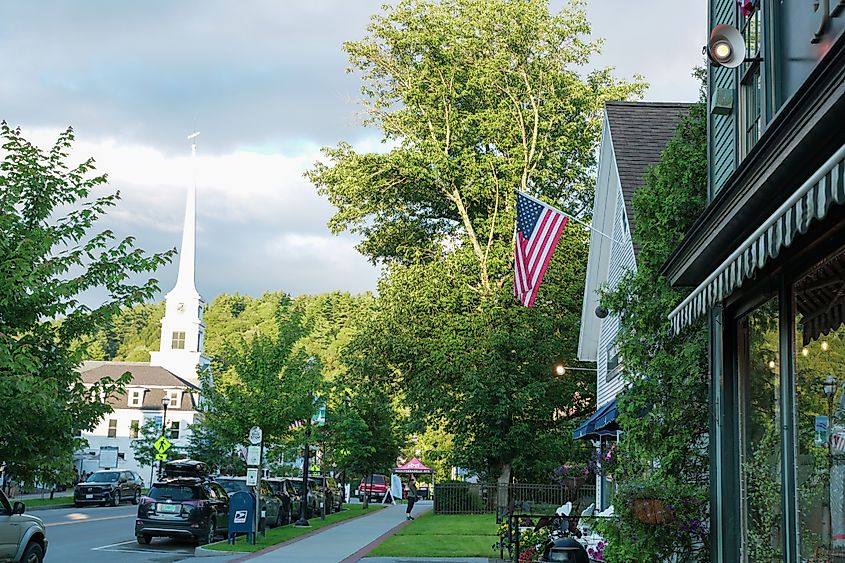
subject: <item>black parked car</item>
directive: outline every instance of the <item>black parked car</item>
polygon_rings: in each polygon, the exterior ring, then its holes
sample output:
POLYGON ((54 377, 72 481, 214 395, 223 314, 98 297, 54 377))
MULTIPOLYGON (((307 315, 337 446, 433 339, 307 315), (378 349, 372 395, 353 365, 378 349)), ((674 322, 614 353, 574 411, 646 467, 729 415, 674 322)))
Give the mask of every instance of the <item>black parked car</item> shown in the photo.
POLYGON ((273 492, 273 493, 281 502, 282 515, 281 524, 288 524, 292 521, 297 519, 299 514, 300 499, 299 492, 293 489, 293 485, 284 478, 269 478, 265 480, 273 492))
MULTIPOLYGON (((320 504, 325 502, 325 495, 323 491, 323 485, 318 481, 320 477, 315 477, 309 476, 308 483, 308 491, 306 507, 306 519, 321 514, 320 504)), ((301 497, 302 483, 302 477, 286 477, 285 479, 290 482, 294 490, 297 491, 297 495, 301 497)), ((331 512, 330 507, 326 504, 326 513, 331 512)), ((297 517, 299 513, 296 512, 297 517)))
POLYGON ((85 481, 77 484, 74 488, 74 505, 78 507, 87 504, 96 504, 117 506, 123 501, 128 500, 137 505, 141 494, 141 484, 132 472, 123 470, 102 470, 94 473, 85 481))
POLYGON ((326 507, 326 512, 329 513, 340 511, 344 502, 343 493, 335 478, 330 476, 315 476, 308 479, 315 479, 316 482, 321 485, 325 499, 326 507))
POLYGON ((154 536, 195 539, 201 544, 213 542, 218 535, 226 535, 228 526, 229 497, 225 489, 203 474, 205 466, 199 465, 192 466, 184 464, 176 466, 167 465, 165 469, 165 478, 153 484, 147 496, 143 497, 139 506, 135 529, 135 534, 139 544, 149 544, 154 536), (196 476, 189 475, 193 472, 196 476))
MULTIPOLYGON (((265 513, 264 518, 259 521, 259 527, 266 525, 271 528, 281 526, 283 522, 284 515, 282 507, 282 502, 275 494, 267 482, 261 478, 259 490, 260 500, 260 508, 265 513)), ((214 480, 221 485, 230 495, 241 491, 252 492, 252 487, 246 485, 246 477, 220 477, 214 480)))

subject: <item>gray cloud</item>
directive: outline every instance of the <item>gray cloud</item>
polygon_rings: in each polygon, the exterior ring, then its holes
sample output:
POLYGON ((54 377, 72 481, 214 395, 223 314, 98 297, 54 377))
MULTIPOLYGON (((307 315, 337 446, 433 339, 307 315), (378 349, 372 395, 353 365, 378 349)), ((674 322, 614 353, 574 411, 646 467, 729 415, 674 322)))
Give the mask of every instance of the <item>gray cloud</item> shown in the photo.
MULTIPOLYGON (((268 0, 148 0, 140 2, 45 0, 0 2, 0 117, 45 139, 56 130, 73 124, 80 142, 80 156, 95 156, 125 199, 104 222, 119 233, 136 235, 139 246, 153 252, 179 244, 185 188, 189 179, 187 132, 201 129, 199 175, 197 285, 208 300, 221 292, 259 293, 280 288, 295 294, 340 289, 355 291, 373 289, 379 272, 353 250, 354 238, 330 236, 325 226, 333 210, 300 175, 317 157, 316 148, 345 140, 372 145, 377 132, 364 130, 357 121, 358 75, 345 73, 347 62, 341 43, 363 37, 370 15, 377 12, 384 0, 310 0, 303 2, 268 0)), ((651 85, 647 100, 694 100, 699 89, 689 72, 700 60, 700 48, 706 34, 706 2, 591 0, 586 7, 595 37, 605 37, 604 53, 587 67, 614 66, 619 78, 642 74, 651 85)), ((165 292, 176 278, 173 264, 158 274, 165 292)))

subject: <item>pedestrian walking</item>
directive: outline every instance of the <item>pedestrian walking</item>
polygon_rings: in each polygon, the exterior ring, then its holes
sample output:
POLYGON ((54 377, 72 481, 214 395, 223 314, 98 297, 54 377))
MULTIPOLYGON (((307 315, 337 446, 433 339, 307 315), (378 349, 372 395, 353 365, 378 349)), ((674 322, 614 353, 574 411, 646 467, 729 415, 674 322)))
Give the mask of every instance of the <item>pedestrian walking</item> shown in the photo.
POLYGON ((411 512, 416 501, 418 493, 417 492, 417 488, 416 479, 412 473, 409 477, 407 492, 407 499, 406 520, 413 520, 415 519, 411 516, 411 512))

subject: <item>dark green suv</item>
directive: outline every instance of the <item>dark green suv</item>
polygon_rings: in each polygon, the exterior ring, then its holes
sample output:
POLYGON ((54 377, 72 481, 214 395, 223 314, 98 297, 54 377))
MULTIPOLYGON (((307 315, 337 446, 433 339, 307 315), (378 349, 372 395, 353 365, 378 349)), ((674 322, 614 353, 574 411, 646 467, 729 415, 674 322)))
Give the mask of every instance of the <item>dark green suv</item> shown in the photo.
POLYGON ((141 493, 141 483, 133 472, 122 470, 102 470, 94 473, 85 481, 77 484, 74 489, 74 505, 78 507, 87 504, 96 504, 117 506, 123 501, 130 501, 134 504, 138 504, 141 493))

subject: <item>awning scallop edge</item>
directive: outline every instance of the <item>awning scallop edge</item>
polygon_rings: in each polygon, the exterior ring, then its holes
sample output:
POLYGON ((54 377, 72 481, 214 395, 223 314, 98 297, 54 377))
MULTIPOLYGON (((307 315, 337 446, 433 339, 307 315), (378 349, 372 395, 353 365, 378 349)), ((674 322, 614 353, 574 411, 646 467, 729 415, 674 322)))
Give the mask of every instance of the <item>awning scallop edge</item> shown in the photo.
POLYGON ((824 218, 832 206, 845 204, 845 146, 843 146, 806 182, 746 240, 677 307, 669 315, 673 332, 678 332, 693 322, 715 304, 722 301, 749 279, 771 259, 776 258, 783 248, 790 246, 797 236, 806 232, 812 223, 824 218))

